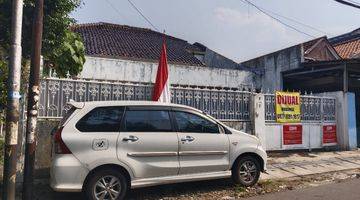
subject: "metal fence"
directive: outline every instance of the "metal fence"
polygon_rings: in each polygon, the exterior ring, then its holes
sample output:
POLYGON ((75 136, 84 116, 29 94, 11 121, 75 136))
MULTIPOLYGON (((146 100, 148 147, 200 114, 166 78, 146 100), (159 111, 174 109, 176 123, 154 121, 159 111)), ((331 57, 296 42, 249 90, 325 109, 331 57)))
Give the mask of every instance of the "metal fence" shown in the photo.
MULTIPOLYGON (((46 78, 41 80, 41 87, 39 111, 39 118, 61 118, 69 109, 67 102, 71 99, 78 101, 100 101, 123 100, 151 100, 153 85, 141 83, 108 82, 89 80, 82 80, 51 78, 46 78)), ((231 120, 247 122, 251 122, 251 105, 253 93, 247 88, 238 89, 190 86, 174 85, 171 88, 171 102, 191 106, 210 114, 218 119, 227 120, 231 120)), ((332 122, 336 120, 336 99, 332 97, 325 97, 304 95, 300 97, 301 109, 301 120, 305 122, 332 122)), ((264 94, 265 98, 265 122, 276 122, 275 105, 275 94, 264 94)))
MULTIPOLYGON (((301 111, 301 122, 334 122, 336 119, 336 99, 332 97, 328 97, 312 96, 304 95, 300 97, 301 111)), ((276 121, 275 105, 275 94, 265 94, 265 121, 270 123, 276 121)))
MULTIPOLYGON (((71 99, 78 101, 95 101, 128 100, 151 100, 153 84, 143 84, 115 82, 107 82, 97 81, 51 78, 41 79, 41 87, 39 111, 39 118, 61 118, 69 109, 67 102, 71 99)), ((248 88, 237 89, 223 88, 188 86, 178 86, 171 86, 171 100, 173 103, 182 104, 194 107, 206 112, 219 119, 249 122, 251 118, 250 115, 250 104, 252 95, 248 88)))

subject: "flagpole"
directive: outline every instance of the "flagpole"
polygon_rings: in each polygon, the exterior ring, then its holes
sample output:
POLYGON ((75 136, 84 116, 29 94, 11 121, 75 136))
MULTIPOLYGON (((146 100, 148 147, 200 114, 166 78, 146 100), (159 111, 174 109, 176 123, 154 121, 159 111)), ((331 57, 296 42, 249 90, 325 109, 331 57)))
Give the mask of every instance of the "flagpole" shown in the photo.
MULTIPOLYGON (((167 98, 169 98, 168 103, 172 102, 171 101, 171 97, 170 84, 170 79, 169 74, 170 76, 169 71, 170 73, 169 68, 169 67, 167 64, 166 68, 167 66, 167 79, 166 84, 167 86, 165 87, 167 90, 169 94, 168 93, 169 97, 167 98)), ((163 44, 165 44, 165 51, 167 52, 166 36, 166 32, 164 28, 163 30, 163 44)), ((167 53, 166 55, 166 61, 167 59, 167 53)))
MULTIPOLYGON (((168 95, 167 94, 168 98, 167 103, 171 103, 171 96, 170 85, 171 87, 170 82, 170 71, 168 63, 166 66, 167 70, 167 79, 166 84, 167 86, 165 87, 167 91, 168 95)), ((167 53, 167 48, 166 37, 166 32, 164 28, 163 33, 163 42, 165 45, 165 50, 167 53)), ((167 59, 167 54, 166 52, 166 61, 167 59)))
POLYGON ((167 44, 166 43, 166 32, 164 28, 163 33, 163 43, 167 44))

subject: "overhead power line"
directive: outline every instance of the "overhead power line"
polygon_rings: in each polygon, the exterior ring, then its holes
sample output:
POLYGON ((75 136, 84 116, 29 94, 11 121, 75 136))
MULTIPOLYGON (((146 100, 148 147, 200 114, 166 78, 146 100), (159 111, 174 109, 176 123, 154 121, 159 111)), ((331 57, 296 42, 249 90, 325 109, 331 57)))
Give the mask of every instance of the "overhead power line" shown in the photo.
POLYGON ((281 17, 287 20, 294 22, 303 26, 311 29, 323 34, 328 35, 333 35, 331 34, 330 34, 313 26, 306 24, 295 19, 284 16, 278 13, 276 13, 270 10, 259 7, 260 8, 270 13, 279 17, 281 17))
POLYGON ((271 18, 283 25, 295 31, 305 35, 312 38, 316 38, 316 37, 301 30, 293 26, 286 23, 279 19, 280 18, 275 17, 263 9, 253 3, 248 0, 240 0, 243 2, 249 4, 254 7, 261 12, 271 18))
POLYGON ((159 32, 159 30, 145 15, 140 11, 141 10, 137 8, 135 4, 130 1, 132 0, 127 0, 134 9, 141 15, 143 19, 145 19, 146 22, 157 31, 159 32))
POLYGON ((109 5, 119 16, 125 20, 125 21, 130 22, 128 19, 128 18, 125 17, 120 11, 121 10, 118 10, 114 4, 113 4, 108 0, 105 1, 109 4, 109 5))
POLYGON ((347 0, 350 2, 355 4, 359 4, 359 2, 352 0, 347 0))
POLYGON ((360 5, 356 2, 352 1, 339 0, 335 0, 336 2, 349 6, 360 9, 360 5))

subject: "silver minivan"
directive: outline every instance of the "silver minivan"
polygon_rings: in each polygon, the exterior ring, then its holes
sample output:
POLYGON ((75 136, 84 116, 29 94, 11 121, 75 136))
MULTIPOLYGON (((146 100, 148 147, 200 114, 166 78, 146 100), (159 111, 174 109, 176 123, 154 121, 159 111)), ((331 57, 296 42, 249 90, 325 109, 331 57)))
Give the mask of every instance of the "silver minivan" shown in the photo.
POLYGON ((235 183, 245 186, 254 185, 258 180, 261 172, 266 170, 267 155, 256 137, 231 128, 203 112, 188 106, 147 101, 104 101, 102 102, 70 102, 71 108, 60 123, 53 136, 53 144, 51 174, 51 186, 55 191, 78 192, 83 191, 88 199, 124 199, 128 189, 155 185, 232 177, 235 183))

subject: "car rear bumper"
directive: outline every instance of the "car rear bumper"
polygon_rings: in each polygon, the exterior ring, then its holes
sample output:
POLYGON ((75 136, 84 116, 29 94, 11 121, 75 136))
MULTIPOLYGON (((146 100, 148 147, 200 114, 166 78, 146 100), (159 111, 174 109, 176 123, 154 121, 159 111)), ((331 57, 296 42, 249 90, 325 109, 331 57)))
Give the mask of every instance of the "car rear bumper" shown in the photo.
POLYGON ((82 165, 72 154, 65 154, 61 155, 54 155, 50 171, 50 185, 54 191, 65 192, 80 192, 82 189, 83 183, 89 170, 82 165))

